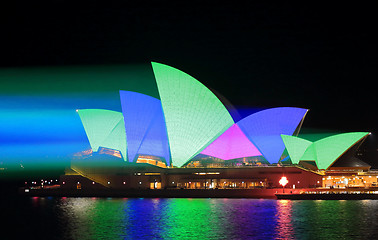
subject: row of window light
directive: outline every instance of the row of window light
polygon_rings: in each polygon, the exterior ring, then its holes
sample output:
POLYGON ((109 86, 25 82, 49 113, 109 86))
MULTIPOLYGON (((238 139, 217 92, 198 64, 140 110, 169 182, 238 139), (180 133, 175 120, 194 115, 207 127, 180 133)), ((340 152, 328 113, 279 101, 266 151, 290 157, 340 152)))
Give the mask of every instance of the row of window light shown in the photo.
MULTIPOLYGON (((50 184, 54 183, 54 180, 51 179, 50 181, 41 179, 41 183, 42 185, 48 183, 46 184, 50 184)), ((32 186, 33 185, 36 185, 37 183, 37 181, 31 181, 32 186)), ((29 184, 27 183, 29 182, 25 181, 25 185, 29 184)), ((56 182, 58 182, 57 178, 55 181, 56 182)))
MULTIPOLYGON (((112 183, 109 181, 106 183, 109 185, 112 183)), ((64 185, 67 183, 63 181, 62 184, 64 185)), ((127 184, 125 183, 127 182, 123 181, 123 185, 127 184)), ((141 180, 140 182, 139 180, 139 184, 142 184, 141 180)), ((96 182, 92 182, 93 186, 95 183, 96 182)), ((80 184, 79 180, 77 183, 78 184, 80 184)), ((173 185, 175 182, 172 182, 173 185)))
MULTIPOLYGON (((65 185, 66 183, 67 182, 63 181, 62 184, 65 185)), ((111 183, 112 182, 108 181, 107 184, 110 185, 111 183)), ((127 182, 123 181, 123 185, 127 184, 125 183, 127 182)), ((92 185, 97 184, 94 182, 92 182, 92 185)), ((142 182, 140 181, 137 183, 142 184, 142 182)), ((79 180, 77 183, 78 184, 80 184, 79 180)), ((175 182, 172 182, 172 184, 175 184, 175 182)), ((191 183, 190 181, 189 183, 191 183)))
MULTIPOLYGON (((329 176, 328 175, 327 180, 332 179, 336 178, 334 179, 340 179, 340 177, 333 177, 329 176)), ((359 178, 360 177, 353 177, 353 180, 357 179, 355 178, 359 179, 363 179, 363 177, 359 178)), ((351 177, 347 179, 352 180, 352 177, 351 177)), ((342 176, 341 178, 345 178, 347 177, 342 176)), ((323 180, 326 180, 326 178, 323 178, 323 180)), ((368 176, 370 178, 373 176, 368 176)))
MULTIPOLYGON (((61 183, 64 185, 67 183, 64 181, 61 183)), ((106 183, 109 185, 112 183, 109 181, 106 183)), ((123 185, 127 184, 125 183, 127 182, 123 181, 123 185)), ((94 183, 96 182, 92 182, 92 185, 96 184, 94 183)), ((77 183, 78 184, 80 184, 79 180, 77 183)), ((140 184, 142 183, 140 182, 139 182, 140 184)))

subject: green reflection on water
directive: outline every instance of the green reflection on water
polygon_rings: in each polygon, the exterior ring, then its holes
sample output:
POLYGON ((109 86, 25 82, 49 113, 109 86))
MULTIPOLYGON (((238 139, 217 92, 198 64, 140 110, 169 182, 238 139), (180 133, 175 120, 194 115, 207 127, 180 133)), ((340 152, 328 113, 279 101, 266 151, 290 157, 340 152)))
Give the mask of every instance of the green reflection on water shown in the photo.
POLYGON ((366 235, 369 231, 368 215, 369 207, 367 204, 372 204, 377 211, 377 204, 373 201, 369 200, 361 201, 333 200, 317 200, 315 201, 296 201, 293 208, 293 225, 297 235, 310 239, 338 239, 347 237, 350 238, 357 237, 365 239, 366 235))
POLYGON ((164 238, 168 238, 172 237, 184 239, 192 237, 193 238, 198 238, 206 236, 212 236, 219 226, 218 223, 218 217, 212 209, 211 204, 212 206, 211 200, 205 199, 171 199, 165 215, 167 216, 168 228, 164 233, 162 237, 164 238))
POLYGON ((65 199, 62 199, 60 206, 63 210, 65 214, 63 216, 67 221, 67 225, 66 238, 79 239, 98 239, 102 237, 105 239, 119 239, 123 234, 123 222, 120 220, 124 217, 123 211, 124 201, 118 199, 114 200, 110 199, 80 198, 69 198, 65 199))

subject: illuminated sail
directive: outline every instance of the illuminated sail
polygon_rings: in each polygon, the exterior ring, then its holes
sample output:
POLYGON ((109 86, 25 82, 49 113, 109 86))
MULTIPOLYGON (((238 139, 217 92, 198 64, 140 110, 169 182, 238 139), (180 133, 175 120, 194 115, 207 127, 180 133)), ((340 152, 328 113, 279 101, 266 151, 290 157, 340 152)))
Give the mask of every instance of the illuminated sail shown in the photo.
POLYGON ((174 165, 181 166, 193 157, 199 153, 231 126, 234 122, 227 110, 218 98, 206 87, 201 83, 189 75, 175 68, 162 64, 153 62, 152 66, 155 76, 164 112, 171 152, 172 161, 174 165))
POLYGON ((351 147, 363 138, 369 134, 368 132, 352 132, 350 133, 346 133, 334 135, 326 138, 321 139, 313 143, 315 145, 316 155, 316 162, 319 169, 325 169, 332 165, 339 157, 351 147))
POLYGON ((127 135, 128 151, 128 158, 130 162, 136 161, 137 156, 141 154, 157 156, 165 159, 167 165, 170 165, 170 154, 167 134, 165 122, 160 100, 150 96, 139 93, 126 91, 120 91, 120 96, 123 114, 125 121, 125 127, 127 135))
POLYGON ((250 141, 240 129, 237 124, 234 124, 226 131, 207 147, 200 153, 211 156, 225 160, 240 158, 254 156, 261 156, 261 154, 258 150, 250 141))
POLYGON ((293 164, 298 164, 298 163, 300 159, 303 155, 308 147, 313 143, 309 141, 304 139, 289 135, 281 135, 281 137, 285 145, 291 160, 293 164))
POLYGON ((92 149, 94 152, 98 151, 99 147, 104 147, 114 149, 120 151, 124 159, 126 158, 126 135, 125 128, 123 122, 123 117, 122 113, 108 110, 98 109, 84 109, 82 110, 77 110, 83 125, 92 149))
POLYGON ((281 107, 279 108, 274 108, 263 110, 253 114, 239 121, 237 124, 245 134, 270 163, 277 163, 280 159, 285 147, 280 134, 288 135, 292 135, 304 117, 307 112, 307 109, 288 107, 281 107))
POLYGON ((341 156, 350 148, 358 142, 369 134, 368 132, 353 132, 347 133, 339 134, 327 137, 314 142, 311 142, 301 138, 290 136, 282 136, 289 154, 292 160, 292 162, 294 158, 295 163, 301 160, 311 160, 315 161, 319 169, 327 169, 341 156))

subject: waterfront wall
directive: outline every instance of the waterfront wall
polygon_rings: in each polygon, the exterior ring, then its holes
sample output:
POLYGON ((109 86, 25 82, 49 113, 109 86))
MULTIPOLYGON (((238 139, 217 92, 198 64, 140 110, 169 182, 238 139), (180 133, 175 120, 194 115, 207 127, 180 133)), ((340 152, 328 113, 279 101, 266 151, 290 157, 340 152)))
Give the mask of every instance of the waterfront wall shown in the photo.
MULTIPOLYGON (((120 197, 133 198, 137 197, 158 198, 275 198, 275 194, 284 192, 282 188, 266 189, 130 189, 126 190, 114 189, 66 189, 62 188, 50 189, 29 189, 29 192, 25 192, 25 188, 21 188, 19 193, 25 196, 30 196, 47 197, 51 196, 60 197, 120 197)), ((305 191, 310 191, 315 189, 285 189, 285 193, 299 193, 305 191)))

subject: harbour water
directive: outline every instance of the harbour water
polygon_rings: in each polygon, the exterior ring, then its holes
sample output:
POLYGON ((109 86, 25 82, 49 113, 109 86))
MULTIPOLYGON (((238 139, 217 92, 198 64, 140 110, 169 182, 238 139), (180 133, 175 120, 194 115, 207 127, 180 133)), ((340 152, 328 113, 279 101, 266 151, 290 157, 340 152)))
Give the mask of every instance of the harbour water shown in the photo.
POLYGON ((2 199, 1 210, 2 221, 1 228, 2 239, 59 239, 375 239, 378 228, 378 200, 284 200, 262 199, 226 199, 152 198, 79 198, 25 197, 27 198, 2 199))

